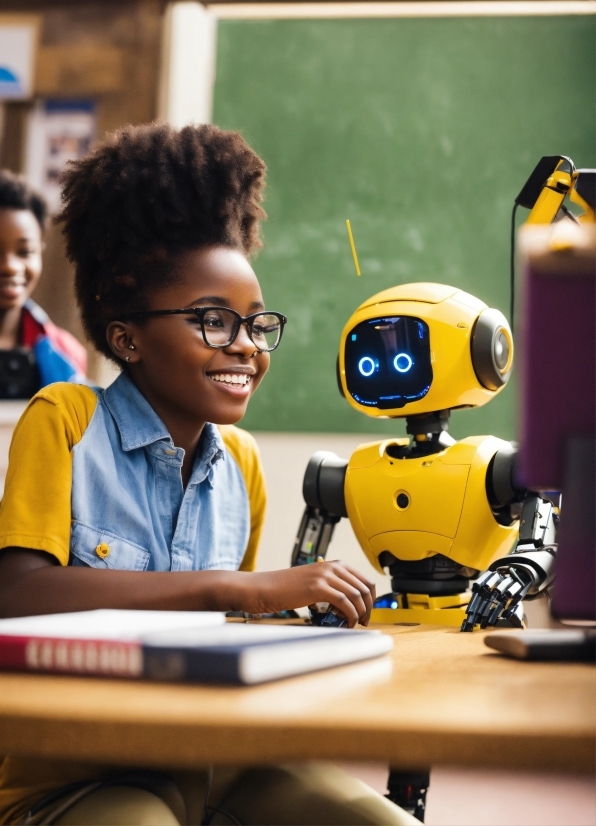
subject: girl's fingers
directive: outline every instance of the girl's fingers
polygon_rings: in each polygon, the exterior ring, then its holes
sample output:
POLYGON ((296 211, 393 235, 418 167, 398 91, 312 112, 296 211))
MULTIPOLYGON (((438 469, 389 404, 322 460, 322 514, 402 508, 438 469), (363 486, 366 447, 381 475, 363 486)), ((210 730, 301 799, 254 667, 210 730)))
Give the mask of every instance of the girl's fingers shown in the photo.
POLYGON ((345 604, 349 602, 356 612, 358 621, 363 621, 367 612, 366 605, 359 589, 351 585, 342 578, 337 577, 331 579, 329 583, 332 588, 343 594, 344 598, 341 605, 334 606, 343 612, 345 604))
MULTIPOLYGON (((353 610, 356 615, 355 619, 362 622, 365 620, 367 613, 367 607, 359 588, 351 584, 341 577, 335 575, 332 571, 325 578, 325 590, 330 589, 336 594, 341 594, 340 603, 328 597, 316 601, 328 601, 337 609, 348 617, 353 610)), ((333 599, 338 600, 337 595, 333 599)))
POLYGON ((367 625, 370 618, 370 612, 373 606, 374 599, 370 587, 364 584, 362 580, 356 577, 345 568, 334 569, 334 573, 341 579, 345 581, 348 585, 360 593, 364 607, 364 613, 359 616, 359 620, 362 624, 367 625))
POLYGON ((376 599, 376 587, 375 583, 359 571, 348 564, 340 560, 338 560, 331 563, 333 565, 338 565, 360 581, 365 588, 371 593, 373 601, 376 599))
POLYGON ((370 615, 376 595, 376 588, 374 582, 353 567, 338 560, 334 562, 330 563, 335 574, 348 582, 359 590, 366 606, 366 614, 359 619, 362 624, 367 625, 370 619, 370 615))
POLYGON ((328 602, 331 606, 337 610, 346 618, 348 627, 353 628, 359 620, 359 612, 352 601, 343 591, 334 589, 330 584, 325 590, 325 597, 319 601, 328 602))

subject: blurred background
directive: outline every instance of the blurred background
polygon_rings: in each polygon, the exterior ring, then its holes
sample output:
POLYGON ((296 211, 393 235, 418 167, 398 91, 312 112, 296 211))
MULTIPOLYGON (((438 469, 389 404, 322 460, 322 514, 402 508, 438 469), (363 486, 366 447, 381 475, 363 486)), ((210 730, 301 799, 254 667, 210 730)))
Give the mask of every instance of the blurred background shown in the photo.
MULTIPOLYGON (((594 2, 451 2, 285 4, 168 2, 157 0, 0 0, 0 167, 24 174, 56 210, 60 196, 58 178, 68 159, 81 156, 108 131, 161 117, 178 126, 206 121, 241 131, 269 165, 264 249, 254 262, 269 308, 284 312, 289 319, 282 347, 273 355, 271 372, 253 400, 243 425, 254 433, 261 447, 271 501, 259 567, 287 566, 302 509, 301 479, 309 457, 317 449, 330 449, 347 458, 358 443, 383 434, 404 435, 402 422, 371 420, 353 411, 337 394, 335 362, 341 329, 355 307, 368 296, 395 284, 425 280, 457 285, 508 314, 510 216, 515 196, 542 154, 568 154, 578 167, 596 167, 596 19, 594 2), (363 273, 356 277, 345 230, 345 219, 350 218, 363 273)), ((427 823, 594 824, 594 788, 583 780, 436 771, 430 790, 427 823), (495 793, 507 784, 511 794, 499 796, 498 817, 494 812, 495 793)), ((84 343, 59 227, 48 226, 43 276, 33 298, 63 327, 84 343)), ((484 433, 515 439, 515 382, 482 410, 455 412, 451 431, 456 437, 484 433)), ((337 529, 330 556, 344 558, 376 578, 379 592, 389 590, 389 580, 370 568, 344 519, 337 529)), ((0 481, 4 472, 10 434, 24 402, 0 403, 0 481)), ((116 377, 115 369, 89 349, 89 377, 104 387, 116 377)), ((387 768, 367 767, 359 773, 382 791, 387 768)), ((539 611, 530 624, 542 623, 539 611)))

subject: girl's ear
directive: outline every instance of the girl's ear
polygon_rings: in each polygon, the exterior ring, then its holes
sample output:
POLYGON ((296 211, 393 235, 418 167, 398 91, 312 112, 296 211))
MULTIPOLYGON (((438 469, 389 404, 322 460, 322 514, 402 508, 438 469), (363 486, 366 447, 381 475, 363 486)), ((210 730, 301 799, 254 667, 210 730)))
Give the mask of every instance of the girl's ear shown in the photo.
POLYGON ((106 339, 111 350, 118 359, 129 364, 136 363, 140 359, 134 340, 132 328, 129 324, 119 321, 111 321, 106 328, 106 339))

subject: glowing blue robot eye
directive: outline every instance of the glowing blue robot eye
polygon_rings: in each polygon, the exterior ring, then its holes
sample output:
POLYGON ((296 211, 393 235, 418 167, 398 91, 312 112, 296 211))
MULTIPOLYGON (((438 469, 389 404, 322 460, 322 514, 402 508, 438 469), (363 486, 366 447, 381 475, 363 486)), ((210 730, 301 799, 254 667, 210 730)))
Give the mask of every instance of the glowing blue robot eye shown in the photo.
POLYGON ((358 368, 360 372, 363 376, 368 377, 372 375, 376 371, 377 363, 371 357, 365 356, 358 361, 358 368))
POLYGON ((393 362, 394 366, 397 371, 401 373, 405 373, 409 371, 413 364, 413 360, 408 354, 404 353, 400 353, 395 356, 393 362))

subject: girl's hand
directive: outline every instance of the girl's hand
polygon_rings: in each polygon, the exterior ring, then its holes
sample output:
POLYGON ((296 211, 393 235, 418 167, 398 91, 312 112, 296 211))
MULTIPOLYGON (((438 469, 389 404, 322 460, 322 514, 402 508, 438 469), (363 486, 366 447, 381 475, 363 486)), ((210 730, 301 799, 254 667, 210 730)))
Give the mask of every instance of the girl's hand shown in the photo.
POLYGON ((342 616, 346 618, 349 627, 354 627, 358 621, 361 625, 368 625, 373 602, 376 596, 375 584, 364 575, 349 565, 341 561, 332 561, 305 565, 279 571, 251 573, 243 577, 243 592, 240 596, 241 610, 251 613, 269 613, 298 608, 318 602, 327 602, 342 616))

